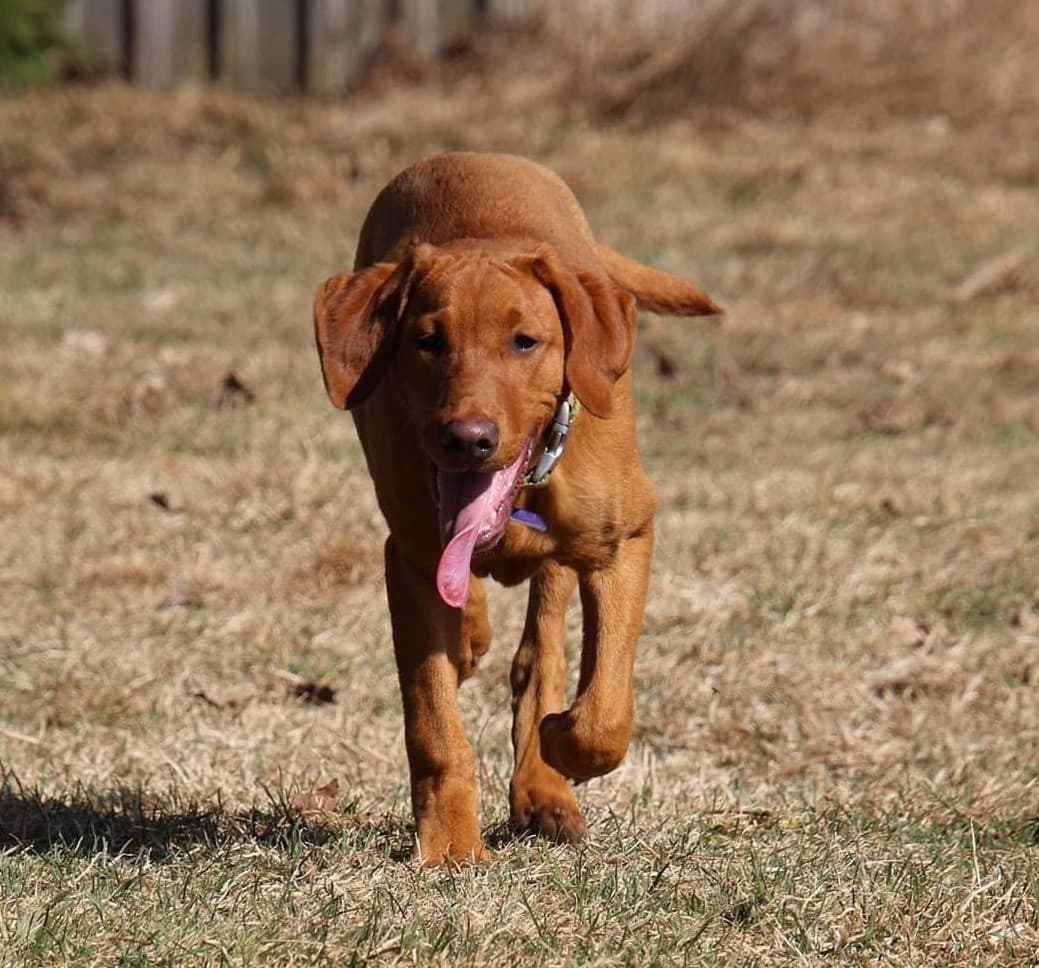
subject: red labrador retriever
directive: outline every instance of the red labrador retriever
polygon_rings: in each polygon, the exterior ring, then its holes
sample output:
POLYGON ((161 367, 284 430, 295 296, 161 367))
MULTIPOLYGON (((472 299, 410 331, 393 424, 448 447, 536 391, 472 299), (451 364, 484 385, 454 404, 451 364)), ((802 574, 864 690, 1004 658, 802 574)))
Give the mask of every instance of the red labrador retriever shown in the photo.
POLYGON ((684 280, 637 263, 595 242, 576 198, 557 176, 530 160, 504 155, 453 152, 425 159, 396 176, 377 196, 362 227, 354 271, 333 276, 318 289, 314 310, 316 338, 326 390, 335 406, 352 411, 389 534, 385 547, 386 583, 403 706, 419 860, 426 864, 483 858, 473 757, 460 720, 455 693, 491 642, 481 577, 511 585, 531 580, 526 624, 512 667, 514 770, 510 787, 511 824, 561 841, 577 841, 587 830, 568 780, 584 780, 614 770, 626 753, 633 724, 632 674, 650 567, 656 498, 637 455, 631 369, 637 307, 678 316, 719 312, 706 293, 684 280), (584 627, 580 675, 574 702, 565 709, 564 614, 574 590, 579 588, 584 627))

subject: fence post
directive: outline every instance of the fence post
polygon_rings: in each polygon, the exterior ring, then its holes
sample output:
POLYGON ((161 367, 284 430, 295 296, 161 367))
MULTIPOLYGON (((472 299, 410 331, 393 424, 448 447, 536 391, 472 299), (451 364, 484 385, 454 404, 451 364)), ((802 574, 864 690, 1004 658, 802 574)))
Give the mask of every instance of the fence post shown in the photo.
POLYGON ((416 50, 429 57, 435 54, 439 47, 439 14, 437 0, 399 0, 399 18, 405 34, 416 50))
POLYGON ((485 9, 490 18, 505 22, 523 20, 536 12, 539 6, 538 0, 485 0, 485 9))
POLYGON ((471 29, 481 13, 502 19, 519 19, 535 10, 540 0, 69 0, 64 17, 66 31, 81 42, 100 67, 122 70, 133 79, 152 87, 168 87, 184 80, 207 80, 216 65, 229 84, 252 91, 292 91, 302 85, 315 93, 329 95, 347 93, 363 72, 366 60, 379 43, 386 22, 393 14, 415 47, 428 56, 436 56, 471 29), (215 22, 219 24, 219 37, 209 36, 215 22))
POLYGON ((132 76, 144 85, 163 88, 188 80, 201 81, 209 77, 209 50, 207 40, 208 20, 205 0, 133 0, 136 29, 135 49, 133 53, 132 76))
POLYGON ((226 0, 222 28, 222 63, 226 79, 236 87, 251 91, 286 92, 295 89, 298 83, 298 60, 300 45, 297 5, 286 0, 226 0))
POLYGON ((307 92, 325 96, 343 95, 349 90, 363 72, 367 58, 377 45, 382 33, 386 5, 383 0, 311 0, 308 22, 308 61, 305 75, 307 92))
POLYGON ((418 51, 427 56, 436 56, 473 26, 477 9, 476 0, 399 0, 400 20, 406 35, 418 51))
POLYGON ((120 71, 125 69, 123 24, 120 0, 72 0, 66 7, 64 18, 64 30, 82 45, 92 64, 105 71, 120 71))
POLYGON ((474 31, 476 25, 480 8, 477 0, 440 0, 441 23, 440 40, 440 51, 474 31))

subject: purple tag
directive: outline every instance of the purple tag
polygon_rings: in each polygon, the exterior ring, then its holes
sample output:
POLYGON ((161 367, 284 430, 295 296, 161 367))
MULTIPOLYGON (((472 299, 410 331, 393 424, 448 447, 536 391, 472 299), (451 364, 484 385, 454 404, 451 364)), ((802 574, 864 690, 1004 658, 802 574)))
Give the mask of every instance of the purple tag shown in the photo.
POLYGON ((532 511, 525 509, 515 509, 511 512, 510 519, 541 532, 547 532, 547 524, 539 515, 532 511))

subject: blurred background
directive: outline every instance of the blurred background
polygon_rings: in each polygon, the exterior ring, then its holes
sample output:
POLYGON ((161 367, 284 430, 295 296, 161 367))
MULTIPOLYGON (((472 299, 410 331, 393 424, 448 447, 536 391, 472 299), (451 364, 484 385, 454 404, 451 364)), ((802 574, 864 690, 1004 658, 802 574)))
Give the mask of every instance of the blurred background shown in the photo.
POLYGON ((688 110, 710 104, 803 116, 838 101, 841 111, 869 102, 873 111, 947 113, 958 122, 979 121, 984 114, 1023 119, 1036 116, 1037 86, 1031 71, 1036 53, 1037 9, 1025 0, 640 0, 575 0, 564 5, 530 0, 70 0, 4 0, 0 8, 0 75, 9 85, 112 76, 163 89, 188 82, 218 81, 243 91, 340 97, 365 91, 376 75, 396 72, 413 82, 448 61, 460 73, 515 69, 515 61, 536 51, 553 54, 571 97, 591 98, 597 110, 610 117, 688 110), (488 44, 493 35, 508 34, 508 65, 502 65, 504 49, 488 44))

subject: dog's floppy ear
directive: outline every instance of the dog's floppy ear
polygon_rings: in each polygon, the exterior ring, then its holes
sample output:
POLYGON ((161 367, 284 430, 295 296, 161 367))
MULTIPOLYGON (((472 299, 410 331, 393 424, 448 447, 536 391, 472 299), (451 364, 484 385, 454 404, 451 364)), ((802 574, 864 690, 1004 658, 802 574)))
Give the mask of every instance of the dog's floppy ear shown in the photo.
POLYGON ((406 302, 407 291, 426 252, 414 250, 398 264, 379 263, 357 271, 333 276, 318 288, 314 303, 314 320, 315 336, 326 390, 333 404, 341 409, 351 409, 365 399, 376 386, 389 360, 392 344, 392 335, 406 302))
POLYGON ((608 279, 583 270, 573 271, 565 266, 551 246, 541 245, 530 263, 532 273, 551 292, 563 325, 566 344, 565 374, 570 387, 584 406, 596 416, 604 418, 611 413, 614 384, 630 366, 635 341, 636 303, 631 294, 617 288, 608 279))

